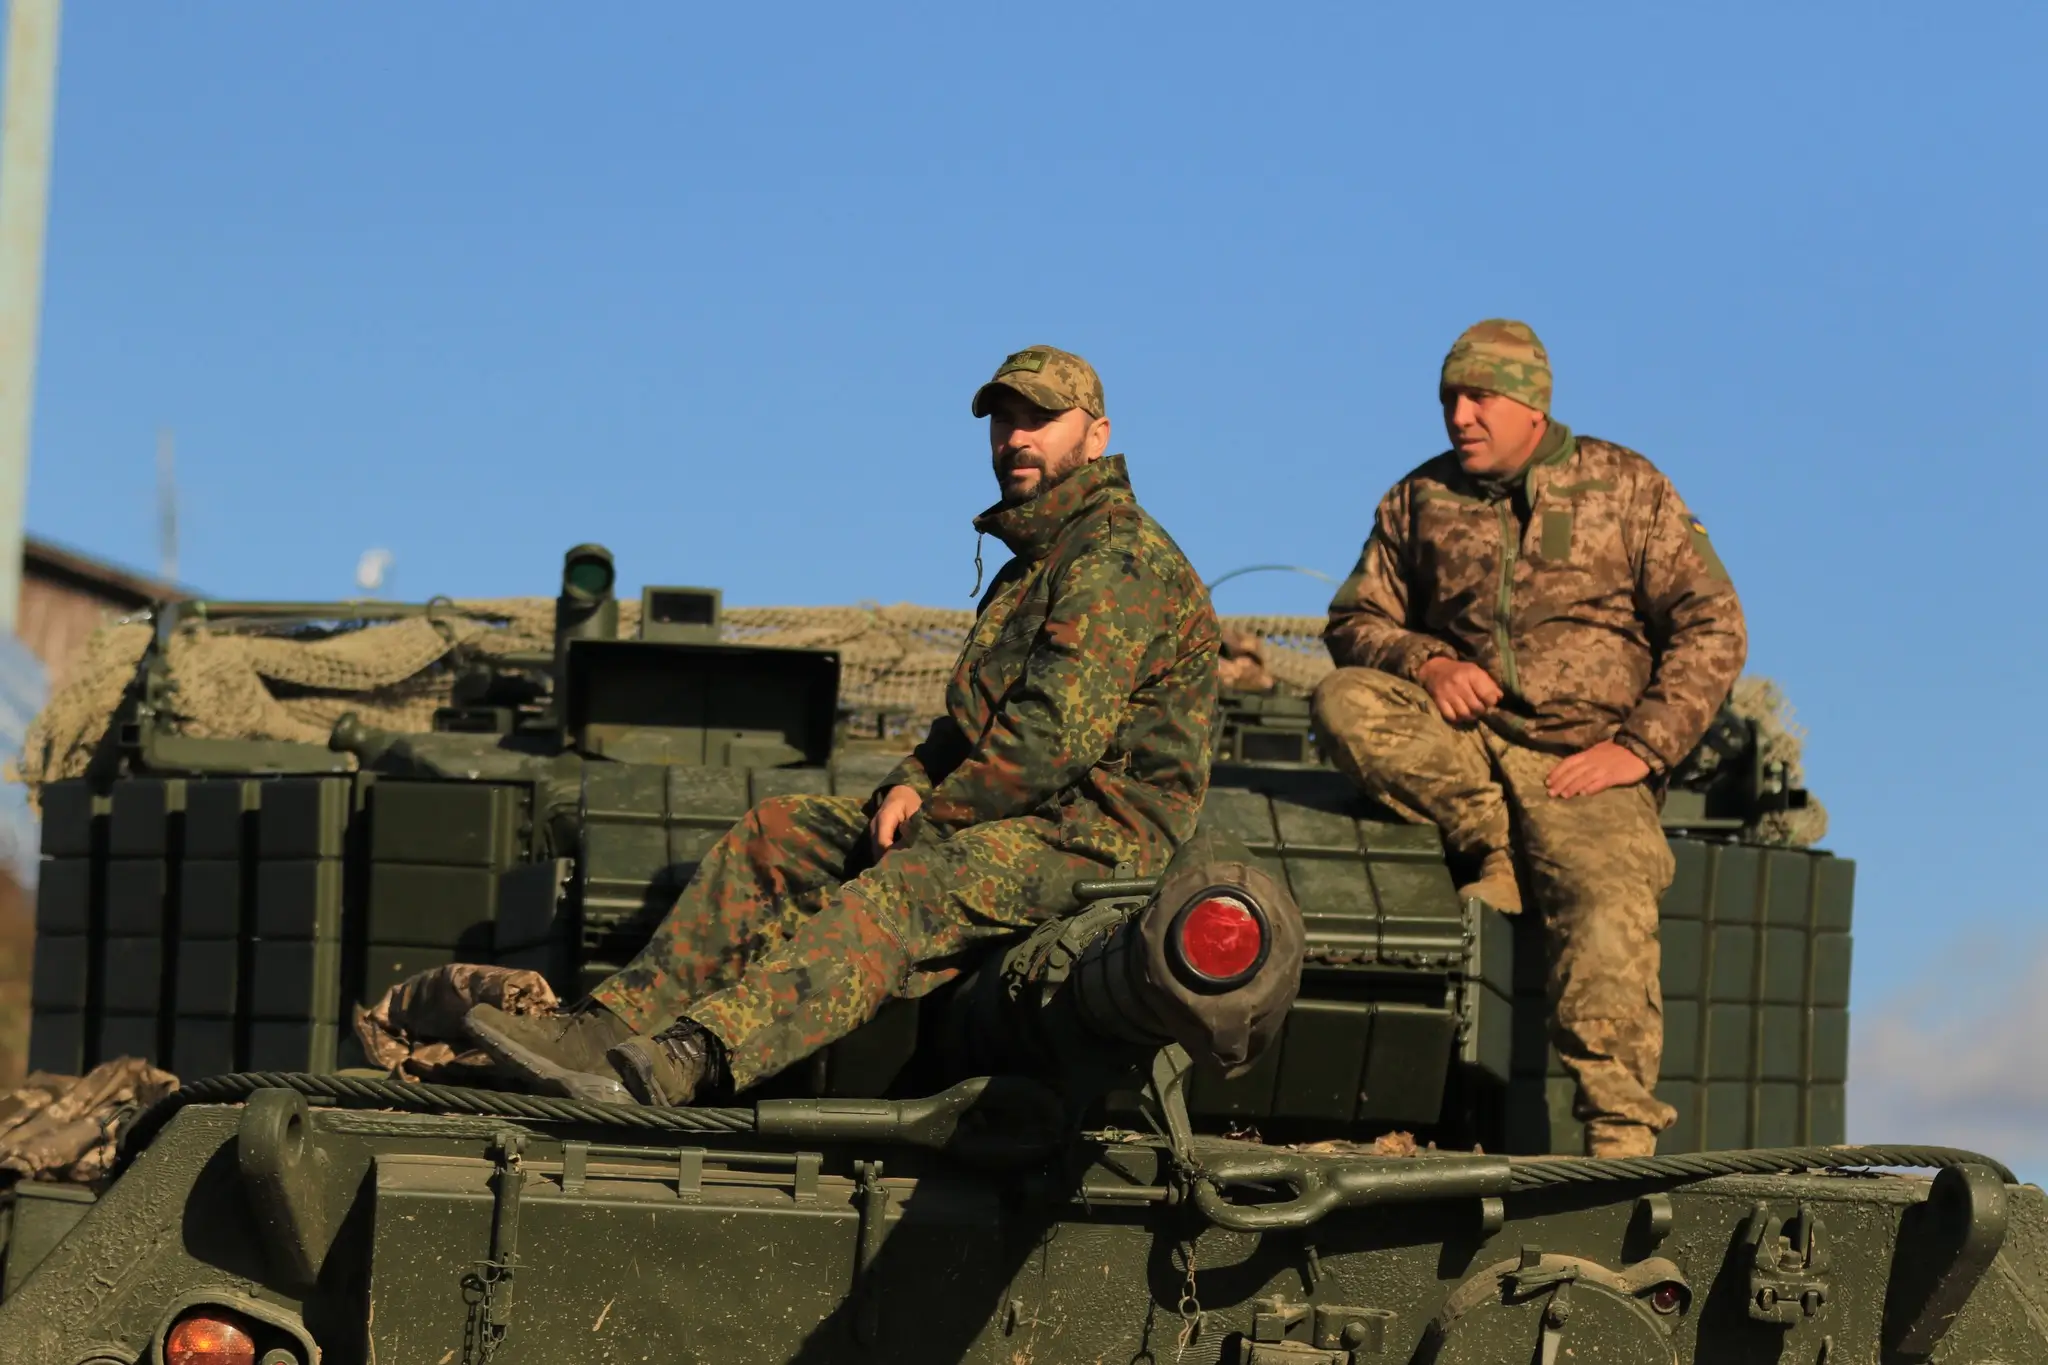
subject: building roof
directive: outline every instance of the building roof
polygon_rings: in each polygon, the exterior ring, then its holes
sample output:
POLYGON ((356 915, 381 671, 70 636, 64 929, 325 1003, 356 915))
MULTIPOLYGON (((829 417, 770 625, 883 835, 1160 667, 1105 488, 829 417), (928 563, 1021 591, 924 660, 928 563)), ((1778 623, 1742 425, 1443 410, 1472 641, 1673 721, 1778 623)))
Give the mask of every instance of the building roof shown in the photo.
POLYGON ((193 595, 189 589, 100 559, 36 536, 25 536, 23 550, 23 577, 56 582, 105 600, 111 606, 127 611, 139 609, 155 601, 187 599, 193 595))

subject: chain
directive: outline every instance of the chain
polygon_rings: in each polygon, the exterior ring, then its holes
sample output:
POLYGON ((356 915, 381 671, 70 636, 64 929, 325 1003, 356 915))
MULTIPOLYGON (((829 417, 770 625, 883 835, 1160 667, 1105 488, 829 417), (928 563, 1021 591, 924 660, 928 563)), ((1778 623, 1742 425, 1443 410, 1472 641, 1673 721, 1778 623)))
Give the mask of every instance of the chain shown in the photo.
POLYGON ((494 1297, 497 1283, 508 1276, 508 1268, 497 1261, 483 1261, 464 1280, 465 1297, 469 1299, 470 1311, 466 1326, 464 1360, 479 1365, 488 1365, 506 1334, 507 1324, 495 1311, 494 1297))
POLYGON ((1177 1339, 1175 1361, 1179 1362, 1199 1334, 1202 1325, 1203 1309, 1198 1295, 1197 1272, 1194 1241, 1186 1241, 1180 1244, 1185 1266, 1185 1278, 1177 1309, 1182 1323, 1177 1339))
POLYGON ((526 1135, 520 1130, 503 1130, 492 1142, 499 1166, 492 1180, 494 1192, 490 1255, 464 1277, 463 1288, 471 1309, 465 1332, 465 1365, 489 1365, 507 1333, 512 1305, 514 1275, 519 1264, 517 1256, 518 1214, 523 1181, 522 1154, 526 1135))

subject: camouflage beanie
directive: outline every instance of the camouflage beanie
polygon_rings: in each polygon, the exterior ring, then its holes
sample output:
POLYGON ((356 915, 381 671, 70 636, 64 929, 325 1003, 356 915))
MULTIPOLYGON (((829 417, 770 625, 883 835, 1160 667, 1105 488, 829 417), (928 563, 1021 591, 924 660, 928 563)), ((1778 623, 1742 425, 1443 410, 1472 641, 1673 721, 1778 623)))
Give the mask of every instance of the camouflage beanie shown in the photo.
POLYGON ((1475 389, 1504 396, 1549 415, 1553 384, 1547 352, 1531 328, 1519 321, 1490 318, 1467 329, 1454 344, 1443 362, 1439 392, 1455 387, 1475 389))

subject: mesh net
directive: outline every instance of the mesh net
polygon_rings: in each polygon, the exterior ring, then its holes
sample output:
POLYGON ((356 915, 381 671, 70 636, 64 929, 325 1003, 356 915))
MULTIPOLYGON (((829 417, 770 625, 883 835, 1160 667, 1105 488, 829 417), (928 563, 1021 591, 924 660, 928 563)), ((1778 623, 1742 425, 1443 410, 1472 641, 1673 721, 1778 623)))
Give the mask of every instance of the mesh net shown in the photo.
MULTIPOLYGON (((1794 719, 1794 710, 1778 685, 1769 679, 1747 674, 1736 682, 1728 704, 1739 715, 1756 723, 1760 750, 1765 763, 1784 762, 1790 786, 1804 787, 1803 750, 1806 731, 1794 719)), ((1829 822, 1826 808, 1810 794, 1806 808, 1764 814, 1747 834, 1758 843, 1804 847, 1818 843, 1826 834, 1829 822)))
MULTIPOLYGON (((449 703, 458 664, 466 660, 545 652, 551 648, 554 604, 548 597, 438 603, 426 616, 341 627, 316 636, 238 623, 186 622, 166 642, 164 716, 178 732, 198 738, 280 740, 324 744, 340 715, 355 711, 370 726, 401 731, 426 731, 436 709, 449 703)), ((722 635, 737 644, 837 650, 841 660, 841 702, 848 708, 921 720, 940 714, 946 682, 975 618, 971 610, 866 604, 853 606, 726 608, 722 635)), ((150 624, 114 623, 93 634, 75 671, 31 726, 17 773, 34 790, 46 782, 81 775, 104 745, 110 721, 132 682, 153 634, 150 624)), ((1333 668, 1322 643, 1323 616, 1244 616, 1223 617, 1227 676, 1241 685, 1307 694, 1333 668)), ((1743 678, 1731 699, 1737 711, 1758 721, 1767 760, 1784 760, 1798 782, 1803 737, 1779 688, 1764 678, 1743 678)), ((1818 807, 1770 816, 1759 834, 1770 842, 1809 843, 1826 830, 1826 813, 1818 807)), ((620 635, 637 632, 640 603, 620 601, 620 635)))
POLYGON ((65 684, 56 690, 26 732, 23 751, 9 776, 27 783, 33 801, 43 783, 82 775, 96 752, 149 644, 152 631, 148 625, 120 622, 100 627, 88 638, 65 684))

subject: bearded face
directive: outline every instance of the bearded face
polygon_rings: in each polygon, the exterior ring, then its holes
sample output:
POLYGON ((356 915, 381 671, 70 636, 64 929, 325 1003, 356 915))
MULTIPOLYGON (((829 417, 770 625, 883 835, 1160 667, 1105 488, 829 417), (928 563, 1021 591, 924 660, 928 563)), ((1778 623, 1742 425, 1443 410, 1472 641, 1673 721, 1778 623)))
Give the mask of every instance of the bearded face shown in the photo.
POLYGON ((1079 407, 1056 413, 1036 406, 1019 394, 1003 392, 992 400, 989 418, 989 433, 993 469, 1005 503, 1015 504, 1030 500, 1083 464, 1099 458, 1108 444, 1109 424, 1106 418, 1093 418, 1079 407))

